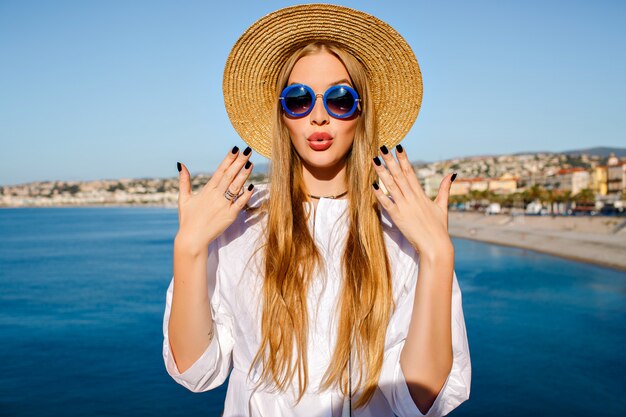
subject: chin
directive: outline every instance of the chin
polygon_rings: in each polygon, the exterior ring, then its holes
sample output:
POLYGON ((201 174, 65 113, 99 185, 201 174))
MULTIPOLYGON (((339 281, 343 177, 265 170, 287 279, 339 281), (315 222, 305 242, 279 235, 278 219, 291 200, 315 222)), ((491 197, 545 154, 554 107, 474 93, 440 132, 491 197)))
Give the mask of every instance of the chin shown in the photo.
POLYGON ((322 152, 317 152, 309 149, 304 155, 301 155, 301 157, 308 165, 320 168, 329 168, 335 166, 341 162, 341 157, 334 152, 330 152, 329 153, 330 149, 322 152))

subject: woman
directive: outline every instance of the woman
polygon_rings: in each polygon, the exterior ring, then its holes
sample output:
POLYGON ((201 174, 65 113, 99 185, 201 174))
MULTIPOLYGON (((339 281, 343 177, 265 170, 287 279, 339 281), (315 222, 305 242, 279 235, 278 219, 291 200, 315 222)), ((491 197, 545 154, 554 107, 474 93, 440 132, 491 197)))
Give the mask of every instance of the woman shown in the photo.
POLYGON ((180 163, 179 227, 174 246, 174 274, 166 298, 163 353, 168 373, 179 383, 195 392, 216 388, 230 375, 224 416, 343 415, 382 416, 445 415, 469 397, 471 370, 460 292, 453 266, 455 253, 447 231, 447 198, 454 175, 445 176, 435 202, 426 196, 399 142, 413 124, 421 102, 421 75, 412 51, 395 30, 372 16, 350 9, 329 5, 305 5, 282 9, 261 19, 247 30, 232 50, 225 69, 224 94, 229 117, 242 138, 251 146, 240 152, 235 146, 200 192, 192 195, 188 169, 180 163), (271 159, 270 185, 243 187, 252 170, 251 147, 271 159), (397 145, 395 158, 387 148, 397 145), (389 195, 375 182, 377 176, 389 195))

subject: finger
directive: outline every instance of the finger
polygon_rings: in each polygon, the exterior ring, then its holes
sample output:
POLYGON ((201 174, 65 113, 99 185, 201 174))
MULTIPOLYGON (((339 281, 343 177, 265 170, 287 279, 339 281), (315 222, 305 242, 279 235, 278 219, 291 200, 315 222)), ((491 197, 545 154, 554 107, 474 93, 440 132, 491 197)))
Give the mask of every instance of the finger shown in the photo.
POLYGON ((452 183, 456 177, 456 173, 446 176, 441 182, 437 196, 435 199, 435 203, 446 212, 448 208, 449 194, 452 183))
POLYGON ((177 161, 177 167, 179 171, 179 202, 186 201, 192 194, 192 189, 190 177, 190 174, 185 165, 177 161))
POLYGON ((413 193, 412 189, 408 182, 407 178, 399 164, 385 145, 380 147, 380 152, 387 168, 398 186, 399 189, 403 196, 406 198, 410 197, 413 193))
POLYGON ((382 190, 375 180, 372 184, 374 194, 383 208, 389 213, 394 213, 397 209, 396 205, 382 190))
POLYGON ((406 177, 411 188, 416 195, 426 195, 418 179, 414 169, 410 162, 408 157, 402 146, 399 143, 396 147, 396 156, 398 160, 400 166, 406 177))
POLYGON ((239 194, 247 179, 251 173, 254 165, 249 159, 244 165, 243 169, 241 170, 229 186, 228 190, 235 194, 239 194))
POLYGON ((382 162, 378 156, 373 159, 374 169, 378 175, 383 184, 393 198, 394 202, 397 203, 401 201, 405 201, 405 198, 400 189, 398 185, 392 176, 382 164, 382 162))
POLYGON ((222 176, 216 188, 221 192, 225 192, 238 174, 251 155, 251 148, 247 147, 242 153, 238 155, 236 159, 226 170, 222 176))
POLYGON ((254 185, 250 184, 246 189, 242 195, 238 197, 236 201, 231 205, 230 210, 234 210, 237 212, 241 211, 245 206, 247 204, 251 197, 254 192, 254 185))
POLYGON ((239 153, 239 148, 235 145, 229 152, 228 154, 220 164, 216 170, 211 177, 210 181, 204 187, 212 189, 217 187, 224 174, 227 170, 237 158, 239 153))

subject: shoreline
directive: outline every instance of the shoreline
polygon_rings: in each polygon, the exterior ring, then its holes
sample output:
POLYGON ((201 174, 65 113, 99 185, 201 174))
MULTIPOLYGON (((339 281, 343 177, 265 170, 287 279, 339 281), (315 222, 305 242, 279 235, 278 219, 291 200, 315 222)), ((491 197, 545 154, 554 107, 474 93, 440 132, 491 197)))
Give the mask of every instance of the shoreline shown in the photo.
MULTIPOLYGON (((489 215, 479 212, 467 212, 449 211, 449 233, 451 237, 471 240, 498 245, 525 249, 570 260, 592 264, 620 271, 626 272, 626 217, 590 216, 533 216, 501 214, 489 215)), ((60 206, 0 207, 8 209, 13 208, 146 208, 161 208, 177 210, 176 206, 160 204, 121 204, 93 204, 87 205, 71 204, 60 206)))
POLYGON ((622 217, 581 217, 569 216, 565 217, 537 216, 486 215, 482 213, 470 212, 449 212, 449 232, 451 237, 478 241, 486 243, 531 250, 537 252, 626 272, 626 219, 622 217))

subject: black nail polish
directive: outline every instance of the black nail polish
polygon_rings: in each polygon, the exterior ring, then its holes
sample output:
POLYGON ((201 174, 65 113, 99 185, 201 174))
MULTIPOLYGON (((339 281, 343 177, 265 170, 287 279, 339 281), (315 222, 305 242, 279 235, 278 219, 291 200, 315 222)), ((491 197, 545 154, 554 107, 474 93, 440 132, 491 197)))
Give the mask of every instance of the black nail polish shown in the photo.
POLYGON ((248 187, 248 191, 251 191, 253 189, 254 185, 252 184, 251 183, 248 187))
POLYGON ((249 169, 251 165, 251 162, 249 161, 247 161, 244 168, 247 169, 249 169))
POLYGON ((246 156, 250 154, 251 150, 251 148, 249 147, 245 147, 247 148, 243 151, 243 155, 246 156))
POLYGON ((379 185, 375 182, 373 182, 372 185, 375 190, 378 190, 379 189, 379 185))
POLYGON ((383 144, 380 148, 380 149, 384 155, 387 155, 389 151, 388 150, 386 146, 384 145, 383 144))
POLYGON ((396 149, 398 153, 402 153, 403 152, 403 148, 399 143, 396 147, 396 149))
POLYGON ((234 146, 231 151, 232 154, 236 154, 238 152, 239 148, 236 146, 234 146))
POLYGON ((374 163, 378 166, 382 165, 381 164, 381 161, 378 156, 374 158, 373 159, 374 163))
POLYGON ((177 166, 178 172, 181 172, 182 168, 181 163, 179 162, 177 162, 177 166))
POLYGON ((454 173, 451 178, 451 182, 453 182, 457 176, 457 173, 454 173))

